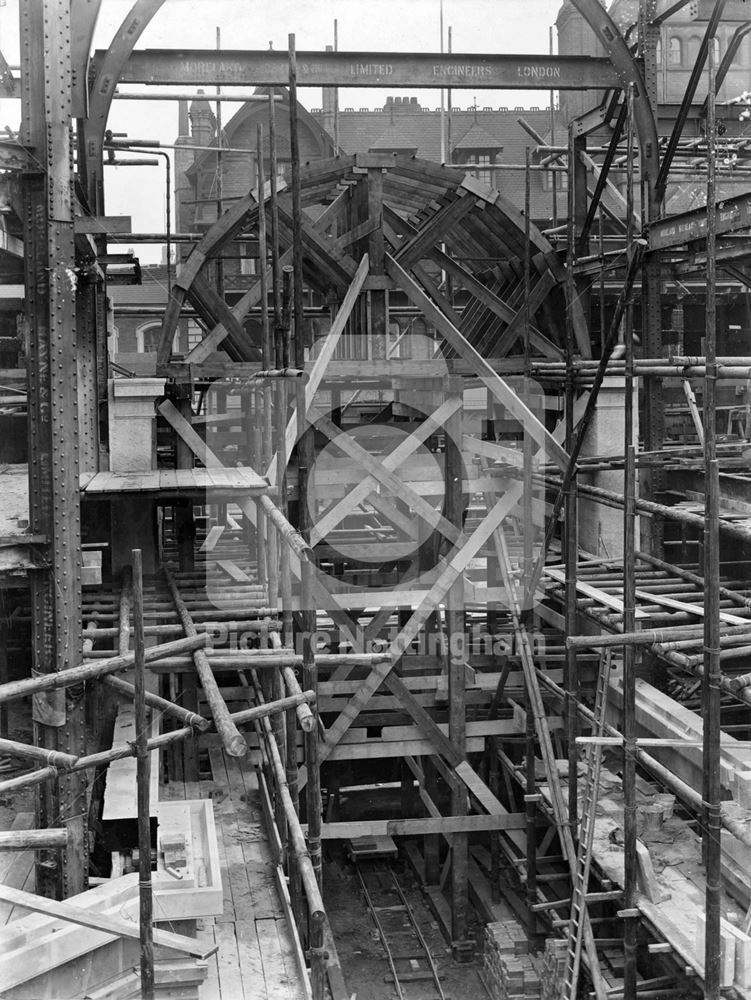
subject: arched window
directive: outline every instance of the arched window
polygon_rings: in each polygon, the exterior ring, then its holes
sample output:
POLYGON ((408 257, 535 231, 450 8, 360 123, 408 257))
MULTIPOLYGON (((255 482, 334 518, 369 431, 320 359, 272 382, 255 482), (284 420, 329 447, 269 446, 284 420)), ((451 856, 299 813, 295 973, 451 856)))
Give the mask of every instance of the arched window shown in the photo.
POLYGON ((721 55, 720 42, 716 37, 712 39, 714 65, 716 69, 718 67, 721 59, 721 55))
POLYGON ((683 60, 683 49, 681 39, 676 36, 672 36, 669 41, 668 59, 671 65, 681 65, 683 60))
POLYGON ((161 323, 148 323, 139 327, 136 332, 137 344, 137 349, 139 353, 153 353, 157 351, 161 330, 161 323))
POLYGON ((655 50, 655 59, 658 66, 662 63, 662 40, 658 39, 655 50))
MULTIPOLYGON (((161 333, 161 323, 151 321, 144 324, 137 328, 136 333, 136 349, 138 353, 157 353, 161 333)), ((180 332, 178 328, 173 339, 172 351, 176 353, 179 351, 179 340, 180 332)))

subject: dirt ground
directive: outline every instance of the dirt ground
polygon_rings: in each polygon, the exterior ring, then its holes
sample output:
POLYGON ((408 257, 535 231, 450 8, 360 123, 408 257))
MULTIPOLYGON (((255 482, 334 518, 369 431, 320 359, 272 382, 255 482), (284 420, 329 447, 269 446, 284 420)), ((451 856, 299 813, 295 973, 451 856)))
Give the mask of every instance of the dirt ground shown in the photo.
MULTIPOLYGON (((324 899, 347 985, 357 1000, 394 1000, 398 995, 390 976, 389 965, 376 928, 362 895, 354 867, 341 851, 328 857, 324 872, 324 899)), ((470 926, 470 935, 476 942, 475 955, 470 963, 458 963, 452 959, 451 951, 410 869, 399 861, 397 865, 397 874, 436 964, 446 1000, 482 1000, 488 995, 477 973, 482 967, 482 925, 476 921, 470 926)), ((436 996, 431 983, 410 984, 404 995, 410 1000, 436 996)))

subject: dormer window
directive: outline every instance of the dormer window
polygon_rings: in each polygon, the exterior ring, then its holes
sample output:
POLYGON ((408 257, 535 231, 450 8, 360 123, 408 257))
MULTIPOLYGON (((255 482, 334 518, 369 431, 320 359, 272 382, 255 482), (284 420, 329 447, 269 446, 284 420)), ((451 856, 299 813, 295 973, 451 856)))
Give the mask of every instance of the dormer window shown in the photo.
POLYGON ((489 186, 493 186, 494 176, 491 166, 495 161, 494 155, 490 153, 477 153, 468 157, 466 163, 478 163, 478 169, 472 172, 474 175, 489 186))
POLYGON ((469 171, 481 181, 491 187, 495 186, 496 173, 492 166, 498 162, 503 149, 502 145, 475 120, 471 127, 459 140, 452 151, 451 161, 458 164, 466 164, 469 171), (477 164, 477 169, 470 169, 469 164, 477 164))

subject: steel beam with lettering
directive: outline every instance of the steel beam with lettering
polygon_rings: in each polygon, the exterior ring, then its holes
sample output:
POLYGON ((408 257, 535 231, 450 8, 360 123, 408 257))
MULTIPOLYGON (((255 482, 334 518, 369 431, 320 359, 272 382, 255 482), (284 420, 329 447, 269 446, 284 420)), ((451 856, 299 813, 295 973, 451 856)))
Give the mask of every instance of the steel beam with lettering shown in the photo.
MULTIPOLYGON (((609 59, 583 56, 460 54, 372 52, 341 52, 299 51, 297 55, 298 86, 328 86, 499 89, 605 89, 619 86, 619 80, 609 59)), ((285 51, 196 50, 146 49, 134 51, 120 73, 119 83, 221 85, 285 85, 288 81, 288 57, 285 51)), ((104 58, 104 52, 98 50, 93 60, 98 71, 104 58)))
MULTIPOLYGON (((707 217, 706 208, 701 208, 696 210, 671 216, 657 221, 649 227, 649 250, 658 250, 679 246, 685 243, 705 238, 707 230, 707 217)), ((733 198, 726 198, 717 203, 717 235, 751 228, 751 191, 733 198)))

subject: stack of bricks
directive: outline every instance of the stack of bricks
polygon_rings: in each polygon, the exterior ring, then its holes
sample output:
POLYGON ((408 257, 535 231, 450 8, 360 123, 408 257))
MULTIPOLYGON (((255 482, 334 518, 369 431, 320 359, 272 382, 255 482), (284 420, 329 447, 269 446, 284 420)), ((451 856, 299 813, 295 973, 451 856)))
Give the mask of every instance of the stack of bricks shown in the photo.
POLYGON ((540 1000, 559 1000, 563 993, 563 987, 566 970, 567 940, 558 938, 547 938, 545 945, 542 966, 542 974, 543 988, 540 1000))
POLYGON ((528 942, 526 934, 520 924, 512 919, 486 925, 484 949, 484 978, 492 1000, 541 1000, 541 980, 535 960, 528 953, 528 942))

